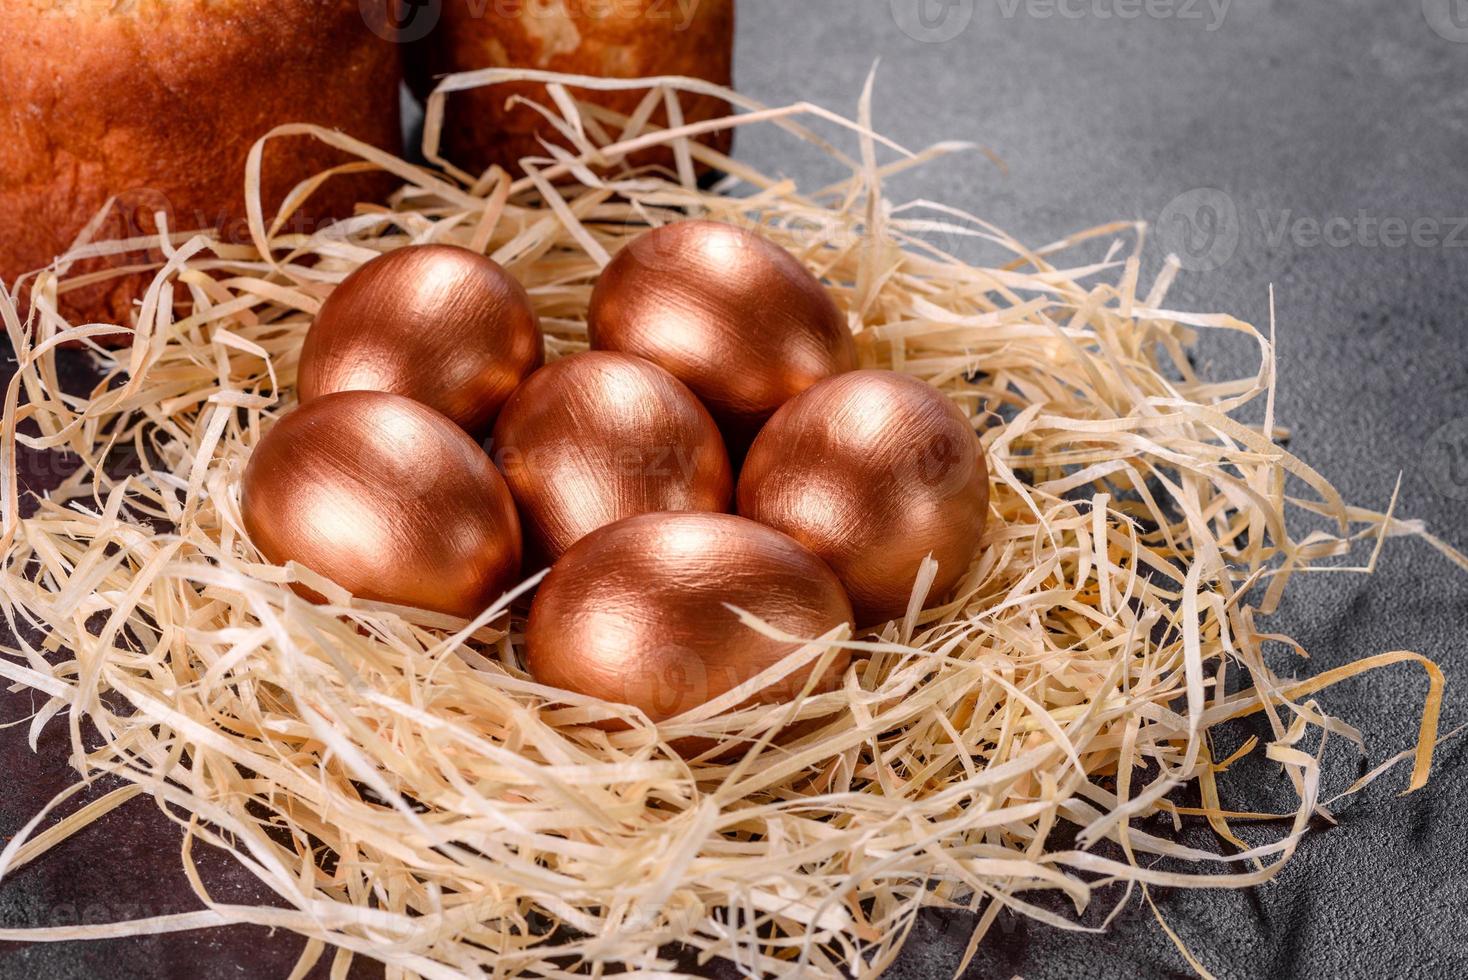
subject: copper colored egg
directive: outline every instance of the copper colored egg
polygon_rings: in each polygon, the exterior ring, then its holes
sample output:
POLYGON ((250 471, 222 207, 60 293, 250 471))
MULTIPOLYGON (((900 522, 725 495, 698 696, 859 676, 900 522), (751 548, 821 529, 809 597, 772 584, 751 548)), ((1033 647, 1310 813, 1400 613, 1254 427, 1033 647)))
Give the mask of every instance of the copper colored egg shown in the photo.
POLYGON ((585 534, 622 518, 657 511, 728 511, 734 486, 731 468, 717 425, 691 392, 668 372, 646 360, 619 353, 588 351, 559 360, 532 375, 505 404, 493 432, 493 453, 524 518, 527 538, 536 550, 536 560, 553 561, 585 534))
POLYGON ((473 434, 486 431, 515 387, 542 363, 543 342, 536 315, 523 287, 495 262, 466 249, 441 244, 403 247, 368 261, 343 280, 324 302, 302 346, 297 388, 302 403, 337 390, 370 390, 395 392, 433 407, 473 434))
POLYGON ((360 597, 473 618, 518 580, 521 556, 520 524, 504 481, 480 446, 442 414, 406 398, 388 393, 353 391, 324 395, 282 417, 253 450, 243 477, 241 509, 251 541, 271 563, 299 562, 360 597))
MULTIPOLYGON (((784 534, 732 515, 688 512, 641 515, 595 530, 569 549, 542 582, 531 609, 526 635, 529 672, 542 684, 640 708, 655 722, 675 717, 734 688, 798 649, 800 645, 771 640, 741 624, 726 603, 746 609, 791 635, 812 639, 851 619, 851 608, 838 580, 824 563, 784 534)), ((749 700, 759 702, 786 701, 800 691, 809 674, 808 668, 767 687, 749 700)), ((814 688, 823 691, 838 682, 849 658, 840 654, 814 688)))
POLYGON ((737 488, 738 513, 791 535, 830 564, 847 589, 861 625, 883 622, 905 612, 922 559, 931 553, 939 567, 928 598, 938 599, 962 577, 978 551, 988 510, 988 474, 982 446, 964 414, 938 390, 920 380, 890 371, 860 370, 825 380, 786 404, 761 431, 747 455, 737 488))
POLYGON ((822 378, 854 368, 856 351, 844 317, 820 282, 787 251, 757 233, 719 222, 699 220, 674 223, 646 232, 624 247, 602 272, 589 303, 588 330, 593 348, 624 351, 653 360, 690 387, 734 440, 752 436, 762 422, 783 403, 822 378))

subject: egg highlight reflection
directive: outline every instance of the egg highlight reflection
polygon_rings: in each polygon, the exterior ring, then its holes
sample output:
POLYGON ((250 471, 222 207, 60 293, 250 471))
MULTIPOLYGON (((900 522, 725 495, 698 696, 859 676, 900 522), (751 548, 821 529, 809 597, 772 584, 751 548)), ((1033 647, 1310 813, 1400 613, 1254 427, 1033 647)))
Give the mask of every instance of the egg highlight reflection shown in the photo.
MULTIPOLYGON (((726 603, 743 608, 793 636, 813 639, 852 619, 850 603, 831 569, 786 535, 733 515, 689 512, 639 515, 596 530, 571 547, 543 580, 532 605, 526 635, 528 668, 539 683, 642 709, 654 722, 672 718, 731 690, 801 647, 770 639, 741 624, 726 603)), ((799 693, 810 674, 810 666, 757 692, 748 702, 785 701, 799 693)), ((818 692, 838 683, 850 657, 840 653, 814 686, 818 692)))
POLYGON ((587 351, 554 362, 532 375, 507 402, 493 430, 493 454, 524 517, 526 537, 538 560, 553 561, 588 532, 626 517, 658 511, 723 511, 729 509, 733 490, 732 472, 720 433, 709 413, 683 384, 657 365, 643 359, 612 352, 587 351))
POLYGON ((297 387, 302 404, 337 390, 372 390, 396 393, 430 405, 473 434, 485 431, 517 385, 543 362, 543 342, 537 318, 524 288, 497 263, 468 249, 444 245, 418 245, 394 250, 366 262, 338 285, 323 304, 302 346, 297 387))
POLYGON ((903 614, 922 560, 930 553, 939 565, 928 599, 942 597, 967 570, 979 547, 988 511, 988 475, 982 445, 962 412, 938 390, 920 380, 891 371, 862 370, 823 380, 782 407, 762 430, 747 455, 737 487, 738 513, 787 533, 826 561, 845 585, 860 625, 871 625, 903 614))
POLYGON ((779 406, 820 379, 855 367, 855 348, 844 317, 822 284, 790 253, 759 234, 717 221, 693 220, 670 224, 644 233, 625 246, 604 269, 594 289, 588 312, 588 334, 593 348, 623 351, 653 360, 687 385, 706 405, 731 439, 751 438, 760 425, 779 406))
MULTIPOLYGON (((489 458, 475 441, 443 414, 402 396, 382 392, 350 391, 324 395, 282 417, 253 450, 243 476, 241 508, 252 543, 275 565, 294 560, 361 597, 472 618, 518 581, 521 557, 521 529, 509 491, 489 458)), ((299 587, 307 599, 321 598, 299 587)))

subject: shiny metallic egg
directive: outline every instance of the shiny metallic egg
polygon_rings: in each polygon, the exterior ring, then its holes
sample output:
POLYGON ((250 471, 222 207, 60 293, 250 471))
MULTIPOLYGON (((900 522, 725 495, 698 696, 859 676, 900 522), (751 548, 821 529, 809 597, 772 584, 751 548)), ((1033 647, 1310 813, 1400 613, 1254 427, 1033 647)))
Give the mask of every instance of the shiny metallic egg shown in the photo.
POLYGON ((658 511, 727 511, 734 489, 731 468, 719 431, 708 412, 682 383, 650 361, 620 353, 589 351, 563 358, 534 373, 505 404, 494 429, 492 451, 524 518, 527 540, 541 557, 552 562, 586 533, 626 517, 658 511))
MULTIPOLYGON (((729 514, 685 512, 639 515, 596 530, 571 547, 542 582, 532 605, 526 634, 528 667, 534 678, 542 684, 642 709, 655 722, 675 717, 736 687, 801 647, 772 640, 741 624, 726 603, 743 608, 791 635, 812 639, 851 619, 851 607, 837 578, 822 561, 784 534, 729 514)), ((809 667, 758 692, 750 702, 776 702, 796 696, 809 675, 809 667)), ((850 658, 839 654, 814 688, 825 691, 838 682, 850 658)))
POLYGON ((845 319, 824 286, 789 252, 755 232, 715 221, 693 220, 670 224, 644 233, 625 246, 603 270, 592 294, 588 314, 588 332, 593 348, 628 352, 657 362, 694 391, 735 443, 751 436, 780 405, 822 378, 856 367, 856 350, 845 319))
POLYGON ((944 596, 967 570, 979 549, 988 511, 988 473, 982 445, 965 415, 937 389, 916 378, 890 371, 861 370, 824 380, 783 406, 763 428, 746 457, 737 488, 737 513, 788 533, 827 562, 847 588, 860 625, 876 624, 904 613, 921 561, 930 553, 939 565, 928 599, 944 596))
POLYGON ((382 392, 350 391, 324 395, 286 414, 269 430, 252 452, 243 475, 241 507, 249 538, 270 563, 298 562, 361 597, 472 618, 518 581, 521 558, 521 530, 513 501, 501 476, 479 445, 443 414, 404 397, 382 392))
POLYGON ((297 385, 302 404, 329 393, 346 390, 386 391, 410 397, 440 411, 471 433, 485 432, 514 388, 543 362, 543 341, 536 314, 523 287, 494 261, 467 249, 444 245, 418 245, 393 250, 363 264, 338 285, 323 304, 307 334, 301 351, 297 385))

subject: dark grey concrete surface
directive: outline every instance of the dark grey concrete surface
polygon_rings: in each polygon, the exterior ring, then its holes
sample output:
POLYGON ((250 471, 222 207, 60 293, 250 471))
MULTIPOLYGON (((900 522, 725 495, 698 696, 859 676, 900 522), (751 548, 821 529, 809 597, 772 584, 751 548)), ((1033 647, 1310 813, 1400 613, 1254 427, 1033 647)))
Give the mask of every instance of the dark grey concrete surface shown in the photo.
MULTIPOLYGON (((1421 519, 1458 548, 1468 547, 1468 16, 1464 0, 896 0, 742 0, 736 82, 743 91, 774 104, 802 98, 850 111, 869 68, 879 59, 874 112, 879 130, 910 146, 960 138, 983 144, 1005 160, 1003 171, 978 154, 941 162, 897 181, 888 191, 897 200, 928 198, 964 207, 1035 245, 1121 217, 1154 222, 1144 283, 1170 248, 1186 260, 1171 302, 1177 308, 1222 311, 1264 324, 1268 285, 1277 288, 1280 422, 1292 430, 1291 448, 1331 478, 1351 501, 1382 508, 1402 473, 1401 514, 1421 519)), ((1338 826, 1317 825, 1278 880, 1247 892, 1154 892, 1162 913, 1210 972, 1228 978, 1468 976, 1468 777, 1460 738, 1440 747, 1432 786, 1403 798, 1404 770, 1336 808, 1338 826)), ((1269 628, 1296 635, 1313 659, 1293 667, 1283 649, 1270 654, 1281 671, 1308 674, 1377 652, 1407 647, 1435 657, 1450 677, 1442 731, 1468 723, 1462 667, 1468 622, 1468 579, 1418 541, 1391 541, 1375 574, 1301 578, 1269 628)), ((194 907, 175 866, 177 835, 155 807, 138 800, 105 829, 93 827, 56 856, 0 884, 0 926, 108 920, 137 912, 115 895, 141 895, 142 908, 166 912, 194 907)), ((54 947, 0 947, 0 976, 284 976, 299 944, 289 937, 240 931, 54 947)), ((1187 965, 1134 894, 1105 934, 1064 932, 1003 915, 966 976, 1046 978, 1188 975, 1187 965)), ((1425 685, 1420 673, 1403 668, 1356 680, 1325 695, 1325 706, 1362 729, 1374 763, 1411 743, 1425 685)), ((0 836, 16 831, 38 786, 65 785, 64 744, 54 727, 35 757, 18 729, 0 729, 0 836)), ((924 915, 892 977, 910 980, 952 974, 968 937, 964 916, 924 915)), ((825 177, 819 158, 772 131, 744 131, 739 156, 807 182, 825 177)), ((1287 804, 1276 769, 1261 763, 1233 773, 1232 791, 1258 807, 1287 804)), ((1253 350, 1208 337, 1199 348, 1199 367, 1221 376, 1251 369, 1253 350)), ((210 865, 226 899, 263 899, 223 858, 210 865)), ((1333 788, 1341 789, 1367 764, 1337 753, 1333 788)), ((0 725, 29 711, 25 697, 0 695, 0 725)), ((1080 920, 1093 926, 1105 912, 1099 903, 1080 920)))

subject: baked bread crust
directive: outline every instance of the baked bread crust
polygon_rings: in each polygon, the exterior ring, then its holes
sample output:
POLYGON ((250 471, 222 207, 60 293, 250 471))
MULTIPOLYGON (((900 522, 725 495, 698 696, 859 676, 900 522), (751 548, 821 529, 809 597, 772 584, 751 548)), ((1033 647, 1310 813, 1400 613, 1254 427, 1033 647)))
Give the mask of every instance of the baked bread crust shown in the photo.
MULTIPOLYGON (((443 74, 488 67, 515 67, 624 78, 658 75, 687 75, 727 86, 731 84, 735 0, 444 0, 438 26, 410 52, 410 80, 424 97, 443 74)), ((505 106, 515 94, 546 105, 551 103, 542 85, 507 83, 448 96, 442 150, 447 159, 470 172, 480 172, 495 163, 518 175, 521 157, 546 155, 541 138, 565 144, 532 108, 505 106)), ((686 123, 729 115, 726 100, 684 93, 680 103, 686 123)), ((630 115, 647 92, 594 92, 572 88, 572 94, 630 115)), ((673 166, 672 151, 663 148, 634 156, 633 164, 673 166)), ((729 152, 733 131, 725 129, 702 140, 722 152, 729 152)), ((661 108, 653 117, 659 125, 667 124, 661 108)))
MULTIPOLYGON (((21 0, 6 4, 7 37, 0 49, 0 277, 8 286, 62 254, 112 195, 119 201, 94 239, 155 233, 154 210, 165 209, 173 229, 216 227, 232 240, 246 239, 242 181, 249 147, 272 126, 292 121, 329 126, 394 152, 402 148, 398 117, 399 47, 371 31, 357 0, 21 0)), ((268 145, 261 175, 267 216, 297 182, 343 160, 342 154, 311 138, 293 138, 268 145)), ((151 274, 126 276, 62 295, 62 311, 70 320, 126 323, 151 274)), ((350 213, 354 201, 381 196, 391 185, 378 176, 332 179, 312 196, 297 219, 304 228, 350 213)))

